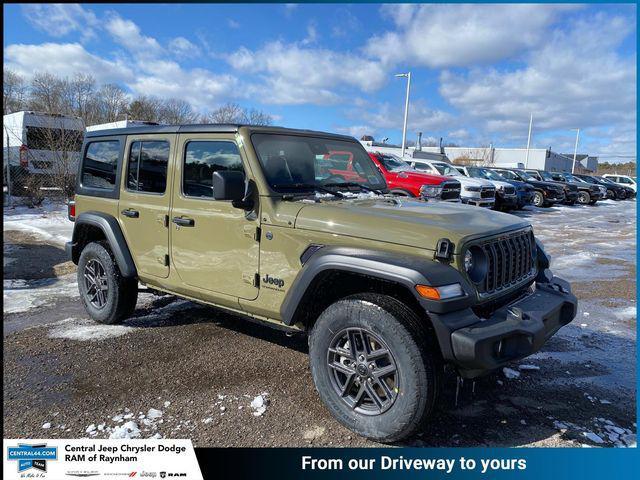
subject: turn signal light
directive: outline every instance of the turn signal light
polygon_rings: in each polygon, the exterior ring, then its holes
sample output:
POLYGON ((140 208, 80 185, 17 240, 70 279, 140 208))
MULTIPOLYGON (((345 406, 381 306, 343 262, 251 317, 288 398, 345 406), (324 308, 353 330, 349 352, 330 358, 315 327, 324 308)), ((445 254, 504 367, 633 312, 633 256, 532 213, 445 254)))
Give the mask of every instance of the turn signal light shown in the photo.
POLYGON ((425 298, 432 300, 440 300, 441 296, 437 288, 425 285, 416 285, 415 288, 419 295, 425 298))

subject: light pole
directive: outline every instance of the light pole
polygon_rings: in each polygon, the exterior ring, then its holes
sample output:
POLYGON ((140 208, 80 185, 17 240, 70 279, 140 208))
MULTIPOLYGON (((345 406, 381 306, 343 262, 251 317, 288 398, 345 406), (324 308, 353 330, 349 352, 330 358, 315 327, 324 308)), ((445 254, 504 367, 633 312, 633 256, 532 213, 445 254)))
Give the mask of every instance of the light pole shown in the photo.
POLYGON ((406 143, 406 135, 408 116, 409 100, 411 77, 411 72, 403 73, 394 75, 397 77, 406 77, 407 79, 406 95, 405 104, 404 118, 402 138, 402 155, 404 158, 406 143))
POLYGON ((532 130, 533 116, 531 112, 530 119, 527 146, 526 151, 525 168, 528 168, 529 153, 530 147, 531 138, 532 130))
POLYGON ((574 130, 577 132, 576 135, 576 139, 575 143, 573 160, 571 174, 575 173, 575 167, 577 155, 577 150, 578 146, 580 129, 578 128, 576 129, 571 129, 572 131, 574 130))

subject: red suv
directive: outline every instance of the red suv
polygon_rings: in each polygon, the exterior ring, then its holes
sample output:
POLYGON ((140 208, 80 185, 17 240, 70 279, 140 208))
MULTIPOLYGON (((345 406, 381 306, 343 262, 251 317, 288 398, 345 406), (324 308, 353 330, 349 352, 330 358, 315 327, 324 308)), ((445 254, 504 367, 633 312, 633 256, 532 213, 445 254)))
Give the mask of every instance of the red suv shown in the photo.
MULTIPOLYGON (((390 193, 402 196, 416 197, 426 199, 460 202, 461 183, 450 177, 428 174, 417 171, 401 159, 393 155, 377 152, 373 153, 369 152, 369 156, 385 178, 390 193)), ((340 177, 339 181, 360 182, 366 181, 354 167, 352 153, 347 151, 332 151, 324 156, 326 173, 333 177, 340 177)))

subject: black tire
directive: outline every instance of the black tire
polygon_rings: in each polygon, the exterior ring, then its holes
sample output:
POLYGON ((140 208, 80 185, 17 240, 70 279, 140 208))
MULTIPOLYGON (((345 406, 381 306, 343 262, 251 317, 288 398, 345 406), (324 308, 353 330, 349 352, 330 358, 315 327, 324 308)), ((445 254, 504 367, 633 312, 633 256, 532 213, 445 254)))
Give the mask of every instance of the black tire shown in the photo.
POLYGON ((77 274, 80 297, 87 312, 95 321, 105 324, 117 324, 132 314, 137 303, 138 289, 137 278, 123 278, 107 242, 91 242, 82 250, 78 264, 77 274), (101 284, 106 286, 106 294, 95 295, 96 288, 91 286, 91 282, 85 275, 95 279, 94 270, 100 267, 105 274, 99 276, 105 280, 101 284))
POLYGON ((614 191, 608 190, 607 189, 606 197, 607 199, 614 200, 616 199, 616 195, 614 191))
POLYGON ((589 203, 589 205, 596 205, 596 204, 598 200, 591 200, 589 203))
MULTIPOLYGON (((376 294, 360 294, 343 299, 329 306, 320 316, 314 326, 309 337, 311 373, 317 390, 321 398, 334 417, 342 424, 363 437, 382 442, 395 442, 406 438, 417 432, 429 416, 436 402, 441 382, 442 362, 439 350, 432 336, 427 334, 424 323, 414 311, 392 297, 376 294), (365 403, 348 405, 351 397, 340 395, 336 379, 340 373, 328 366, 331 356, 337 354, 329 348, 348 329, 359 329, 391 352, 391 357, 396 368, 391 384, 382 389, 381 384, 354 383, 350 391, 366 389, 372 386, 391 393, 387 398, 388 405, 378 412, 367 411, 365 403)), ((358 366, 348 365, 353 371, 352 375, 360 375, 361 365, 367 366, 369 358, 356 360, 358 366)), ((365 374, 374 378, 376 368, 385 368, 376 366, 365 374)), ((353 361, 341 355, 340 363, 353 361)), ((354 356, 349 349, 348 355, 354 356)))
POLYGON ((532 199, 532 205, 536 207, 541 208, 547 206, 546 202, 545 201, 543 193, 540 191, 536 190, 532 199))
POLYGON ((407 197, 415 197, 410 192, 403 190, 391 190, 389 193, 396 196, 407 197))
POLYGON ((586 205, 590 203, 591 201, 591 197, 589 193, 585 191, 581 191, 578 193, 578 197, 577 202, 582 205, 586 205))

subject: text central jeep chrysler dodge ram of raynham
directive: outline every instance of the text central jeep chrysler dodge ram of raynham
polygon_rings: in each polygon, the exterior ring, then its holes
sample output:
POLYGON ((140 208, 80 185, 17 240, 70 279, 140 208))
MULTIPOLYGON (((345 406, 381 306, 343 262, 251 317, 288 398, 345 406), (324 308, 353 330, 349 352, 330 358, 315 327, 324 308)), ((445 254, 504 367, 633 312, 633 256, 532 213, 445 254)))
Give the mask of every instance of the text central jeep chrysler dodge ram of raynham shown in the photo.
POLYGON ((416 432, 438 403, 443 367, 448 363, 466 378, 476 377, 537 351, 557 330, 575 318, 577 303, 568 283, 552 275, 548 258, 527 222, 515 216, 455 203, 433 202, 389 196, 384 179, 359 142, 351 137, 309 131, 235 125, 194 125, 145 127, 87 132, 83 146, 75 203, 70 205, 69 216, 75 221, 73 237, 66 250, 78 267, 79 294, 90 316, 100 323, 118 323, 135 309, 139 283, 159 291, 222 308, 293 331, 308 333, 311 375, 321 398, 338 421, 361 435, 381 441, 397 441, 416 432), (339 182, 317 167, 330 151, 351 152, 356 169, 366 182, 339 182))

